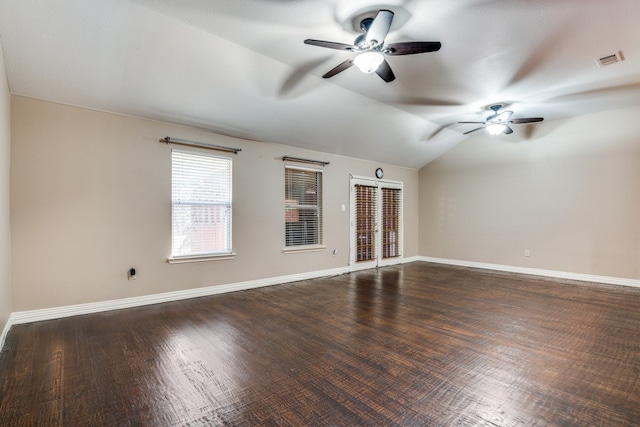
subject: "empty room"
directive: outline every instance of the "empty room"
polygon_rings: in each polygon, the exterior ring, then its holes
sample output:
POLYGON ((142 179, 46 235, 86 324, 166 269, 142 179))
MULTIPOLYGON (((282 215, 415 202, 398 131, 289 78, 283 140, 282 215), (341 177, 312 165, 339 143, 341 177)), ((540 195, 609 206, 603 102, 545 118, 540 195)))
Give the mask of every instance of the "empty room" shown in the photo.
POLYGON ((640 29, 640 3, 634 0, 434 1, 206 0, 0 0, 0 426, 640 426, 640 29))

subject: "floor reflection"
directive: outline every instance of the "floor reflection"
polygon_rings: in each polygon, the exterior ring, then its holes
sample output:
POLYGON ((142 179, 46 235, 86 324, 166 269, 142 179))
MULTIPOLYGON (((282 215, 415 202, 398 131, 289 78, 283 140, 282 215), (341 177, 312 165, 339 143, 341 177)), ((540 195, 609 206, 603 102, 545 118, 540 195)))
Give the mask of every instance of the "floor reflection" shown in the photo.
POLYGON ((354 314, 357 321, 362 324, 374 324, 384 322, 385 324, 392 325, 397 316, 402 299, 401 291, 402 269, 372 269, 369 274, 361 273, 353 278, 353 284, 355 292, 354 314))

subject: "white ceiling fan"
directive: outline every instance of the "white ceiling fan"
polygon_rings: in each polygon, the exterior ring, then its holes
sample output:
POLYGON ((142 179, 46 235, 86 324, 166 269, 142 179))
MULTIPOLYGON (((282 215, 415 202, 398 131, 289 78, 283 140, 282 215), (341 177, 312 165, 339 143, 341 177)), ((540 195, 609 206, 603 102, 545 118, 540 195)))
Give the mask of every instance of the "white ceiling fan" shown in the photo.
POLYGON ((355 65, 364 73, 377 73, 386 83, 394 80, 395 76, 384 55, 391 56, 417 54, 427 52, 438 51, 441 46, 441 42, 416 41, 392 43, 385 45, 384 41, 389 31, 394 15, 391 10, 379 10, 375 18, 364 18, 359 25, 363 33, 356 38, 352 44, 348 44, 312 39, 303 40, 305 44, 357 53, 356 57, 348 59, 324 74, 322 78, 329 78, 355 65))
POLYGON ((490 135, 508 134, 514 133, 510 125, 515 124, 523 124, 536 122, 540 122, 544 120, 542 117, 522 118, 510 119, 514 111, 505 111, 498 113, 503 106, 501 104, 491 105, 490 109, 493 111, 493 114, 487 117, 484 122, 470 121, 462 121, 457 123, 464 124, 481 124, 481 126, 463 133, 466 135, 481 129, 485 128, 490 135))

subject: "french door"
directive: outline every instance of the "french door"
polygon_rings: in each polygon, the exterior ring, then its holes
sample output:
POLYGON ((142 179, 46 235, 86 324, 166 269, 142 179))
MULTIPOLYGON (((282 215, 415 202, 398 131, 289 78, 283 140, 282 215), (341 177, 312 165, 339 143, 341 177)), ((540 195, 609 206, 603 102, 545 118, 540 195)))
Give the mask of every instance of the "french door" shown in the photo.
POLYGON ((402 217, 402 182, 386 181, 352 177, 350 185, 350 223, 351 235, 350 262, 352 270, 364 269, 393 264, 402 262, 402 242, 403 238, 402 217))

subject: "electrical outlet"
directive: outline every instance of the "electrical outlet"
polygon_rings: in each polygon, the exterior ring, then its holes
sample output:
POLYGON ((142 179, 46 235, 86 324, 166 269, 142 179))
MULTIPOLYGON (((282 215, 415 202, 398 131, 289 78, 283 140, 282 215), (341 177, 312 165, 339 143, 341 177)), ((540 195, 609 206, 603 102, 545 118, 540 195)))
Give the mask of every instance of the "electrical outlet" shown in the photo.
POLYGON ((137 273, 135 268, 130 268, 128 272, 128 279, 131 280, 136 280, 137 278, 137 273))
POLYGON ((525 251, 524 249, 524 255, 525 257, 529 257, 530 255, 530 250, 526 249, 525 251))

